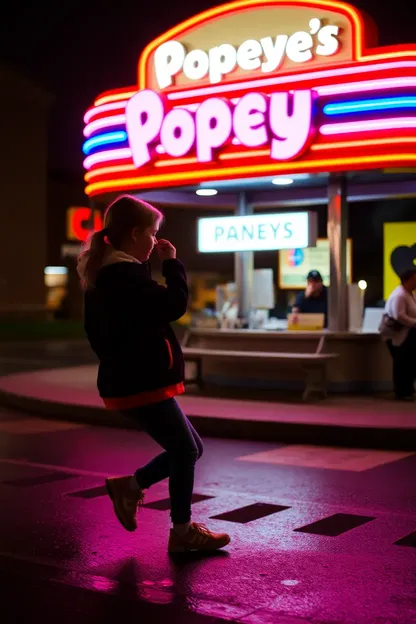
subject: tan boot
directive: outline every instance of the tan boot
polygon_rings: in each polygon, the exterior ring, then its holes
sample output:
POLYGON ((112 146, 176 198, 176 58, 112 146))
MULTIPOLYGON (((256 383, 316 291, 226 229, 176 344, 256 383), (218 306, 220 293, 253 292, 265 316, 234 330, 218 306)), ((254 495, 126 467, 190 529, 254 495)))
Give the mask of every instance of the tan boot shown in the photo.
POLYGON ((215 533, 210 531, 205 525, 194 522, 190 525, 188 533, 184 536, 180 536, 171 529, 168 548, 169 553, 175 553, 195 551, 213 551, 224 547, 230 543, 230 536, 225 533, 215 533))
POLYGON ((136 515, 138 508, 143 502, 144 498, 143 490, 133 491, 130 486, 131 475, 126 477, 110 478, 106 479, 106 485, 107 491, 113 503, 114 511, 119 521, 126 530, 132 532, 137 529, 137 522, 136 515))

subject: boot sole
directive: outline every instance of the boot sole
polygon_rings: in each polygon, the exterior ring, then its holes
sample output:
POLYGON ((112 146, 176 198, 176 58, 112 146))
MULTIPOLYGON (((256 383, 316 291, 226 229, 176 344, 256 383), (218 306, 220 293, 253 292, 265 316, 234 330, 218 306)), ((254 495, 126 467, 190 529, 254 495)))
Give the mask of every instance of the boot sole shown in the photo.
POLYGON ((221 549, 225 547, 230 543, 231 539, 229 538, 226 542, 216 547, 203 549, 204 548, 187 548, 186 546, 168 547, 168 553, 172 554, 187 553, 193 553, 197 552, 206 553, 214 552, 221 549))
POLYGON ((129 526, 126 525, 118 510, 113 493, 111 487, 109 480, 110 479, 106 479, 105 482, 107 493, 113 504, 113 506, 114 512, 118 520, 125 530, 129 532, 133 532, 135 531, 137 527, 133 527, 129 526))

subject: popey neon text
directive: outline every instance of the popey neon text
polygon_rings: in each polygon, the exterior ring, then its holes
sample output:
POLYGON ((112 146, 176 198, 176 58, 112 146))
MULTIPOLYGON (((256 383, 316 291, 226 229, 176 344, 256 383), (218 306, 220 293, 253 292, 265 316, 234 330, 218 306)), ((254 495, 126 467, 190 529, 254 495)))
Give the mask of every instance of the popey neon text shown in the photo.
POLYGON ((190 80, 196 81, 201 80, 208 76, 210 83, 219 83, 223 78, 238 68, 245 71, 252 71, 260 69, 264 73, 269 73, 278 69, 282 64, 286 55, 289 60, 296 63, 302 63, 312 60, 314 55, 319 56, 331 56, 339 50, 339 27, 334 25, 325 25, 317 18, 312 18, 309 23, 309 31, 298 31, 289 36, 282 33, 274 38, 269 36, 259 40, 253 39, 246 40, 237 48, 229 43, 225 43, 205 51, 201 49, 195 49, 187 53, 185 46, 178 41, 167 41, 157 48, 154 57, 154 68, 160 90, 173 85, 173 78, 181 72, 190 80))
POLYGON ((126 105, 126 123, 129 141, 135 166, 139 168, 158 157, 154 148, 160 143, 159 153, 165 153, 172 157, 182 157, 195 149, 197 162, 213 162, 216 151, 231 143, 249 148, 259 147, 270 144, 270 157, 275 160, 290 160, 300 155, 308 144, 313 132, 313 91, 307 90, 274 93, 270 96, 259 93, 250 93, 242 97, 235 106, 226 99, 214 97, 207 99, 199 105, 195 112, 180 107, 169 110, 166 114, 163 98, 157 93, 151 90, 143 90, 134 95, 126 105))

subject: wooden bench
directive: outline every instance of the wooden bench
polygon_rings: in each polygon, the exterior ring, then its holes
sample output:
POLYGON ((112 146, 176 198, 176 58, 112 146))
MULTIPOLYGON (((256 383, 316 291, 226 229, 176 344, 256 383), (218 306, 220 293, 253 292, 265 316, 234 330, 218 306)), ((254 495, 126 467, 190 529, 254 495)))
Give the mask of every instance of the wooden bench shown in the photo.
POLYGON ((186 380, 187 383, 194 383, 201 387, 203 384, 203 368, 202 364, 204 359, 219 359, 230 362, 237 361, 258 361, 274 363, 294 364, 302 368, 305 375, 305 388, 302 397, 306 401, 312 392, 317 392, 326 398, 327 394, 326 388, 327 368, 328 363, 337 358, 339 354, 333 353, 322 353, 325 338, 321 336, 315 353, 258 352, 254 351, 240 351, 212 349, 182 346, 185 361, 195 363, 196 367, 196 373, 195 377, 186 380))

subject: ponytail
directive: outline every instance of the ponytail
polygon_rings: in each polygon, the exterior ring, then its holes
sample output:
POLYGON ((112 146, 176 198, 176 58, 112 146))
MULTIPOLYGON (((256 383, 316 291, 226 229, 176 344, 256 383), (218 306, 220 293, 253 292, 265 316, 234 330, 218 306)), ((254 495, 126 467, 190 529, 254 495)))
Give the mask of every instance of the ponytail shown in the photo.
POLYGON ((98 272, 102 265, 107 248, 106 235, 107 237, 107 229, 105 228, 92 234, 87 244, 87 248, 80 254, 78 262, 78 272, 81 278, 83 288, 86 290, 90 289, 94 287, 98 272))

